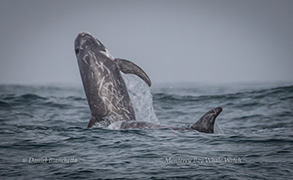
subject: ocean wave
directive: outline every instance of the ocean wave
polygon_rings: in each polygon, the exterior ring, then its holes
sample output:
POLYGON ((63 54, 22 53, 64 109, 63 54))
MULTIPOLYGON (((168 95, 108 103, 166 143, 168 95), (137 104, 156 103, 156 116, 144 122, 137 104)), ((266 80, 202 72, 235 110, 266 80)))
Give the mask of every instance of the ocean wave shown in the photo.
MULTIPOLYGON (((158 92, 159 93, 154 93, 154 99, 160 101, 180 101, 178 102, 185 101, 203 101, 208 99, 211 100, 236 100, 244 97, 248 97, 257 99, 261 99, 267 97, 273 97, 277 96, 281 98, 285 98, 284 97, 291 99, 292 97, 293 90, 293 86, 286 86, 282 87, 272 88, 257 90, 243 92, 229 93, 218 94, 214 95, 215 94, 207 95, 177 95, 180 93, 173 94, 158 92)), ((180 89, 177 90, 180 91, 180 89)))

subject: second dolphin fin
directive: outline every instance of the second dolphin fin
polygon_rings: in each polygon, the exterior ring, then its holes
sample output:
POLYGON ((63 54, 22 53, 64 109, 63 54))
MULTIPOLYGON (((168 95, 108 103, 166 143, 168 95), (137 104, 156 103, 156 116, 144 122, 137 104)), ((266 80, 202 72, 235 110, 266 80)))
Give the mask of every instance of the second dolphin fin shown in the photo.
POLYGON ((191 126, 191 129, 198 130, 196 131, 207 133, 214 133, 214 124, 217 117, 222 111, 222 109, 220 106, 209 111, 199 119, 196 123, 191 126))

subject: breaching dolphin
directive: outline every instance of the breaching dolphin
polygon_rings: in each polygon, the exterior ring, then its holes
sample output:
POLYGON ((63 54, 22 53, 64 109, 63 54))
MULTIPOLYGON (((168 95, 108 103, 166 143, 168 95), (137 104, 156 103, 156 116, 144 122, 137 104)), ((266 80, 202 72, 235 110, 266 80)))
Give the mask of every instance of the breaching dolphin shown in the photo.
POLYGON ((120 72, 121 71, 127 74, 134 74, 141 78, 146 83, 151 87, 151 81, 147 74, 138 66, 128 60, 113 58, 103 44, 97 39, 88 33, 83 32, 78 35, 75 41, 75 51, 85 92, 91 112, 91 118, 88 125, 89 128, 98 122, 101 125, 109 127, 113 129, 146 128, 161 129, 159 128, 182 129, 192 129, 201 132, 210 133, 214 133, 214 123, 217 116, 221 113, 222 109, 221 107, 214 108, 201 117, 197 122, 190 127, 184 128, 180 128, 165 126, 149 122, 140 121, 136 121, 135 114, 128 92, 127 88, 120 72))

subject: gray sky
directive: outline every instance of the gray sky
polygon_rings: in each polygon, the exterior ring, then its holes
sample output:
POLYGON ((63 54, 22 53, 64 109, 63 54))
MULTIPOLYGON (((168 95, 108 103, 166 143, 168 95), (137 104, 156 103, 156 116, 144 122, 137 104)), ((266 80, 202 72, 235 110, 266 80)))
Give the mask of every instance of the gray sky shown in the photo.
POLYGON ((0 0, 0 83, 12 83, 39 84, 56 83, 77 84, 81 83, 77 62, 74 52, 73 43, 78 33, 84 31, 88 31, 102 41, 113 56, 128 59, 134 62, 144 69, 156 85, 162 82, 202 82, 211 83, 259 81, 293 81, 293 1, 287 0, 275 1, 267 0, 236 0, 168 1, 161 0, 155 1, 91 1, 83 0, 79 1, 39 0, 0 0))

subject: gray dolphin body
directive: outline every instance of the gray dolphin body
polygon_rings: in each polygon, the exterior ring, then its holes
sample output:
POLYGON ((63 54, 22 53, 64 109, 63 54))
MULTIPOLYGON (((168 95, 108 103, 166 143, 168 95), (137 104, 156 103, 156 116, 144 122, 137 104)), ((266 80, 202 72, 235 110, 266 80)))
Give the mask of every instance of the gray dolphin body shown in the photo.
POLYGON ((196 130, 200 132, 209 133, 214 133, 214 124, 217 117, 222 111, 222 107, 218 107, 209 111, 205 114, 194 124, 190 127, 186 127, 184 128, 167 126, 153 123, 149 122, 137 121, 119 121, 112 124, 109 127, 113 129, 128 129, 135 128, 140 129, 144 128, 159 129, 164 129, 183 130, 196 130))
POLYGON ((97 39, 88 33, 80 33, 75 40, 75 51, 85 92, 91 112, 91 118, 87 127, 91 127, 98 122, 102 125, 115 129, 144 128, 148 128, 159 129, 163 128, 178 129, 192 129, 200 132, 213 133, 214 131, 214 123, 216 118, 223 109, 219 107, 208 112, 193 125, 187 128, 180 128, 165 126, 148 122, 140 121, 136 121, 135 114, 125 83, 120 72, 121 71, 127 74, 131 73, 136 75, 146 82, 151 87, 151 80, 142 69, 130 61, 122 59, 114 59, 102 43, 97 39))

